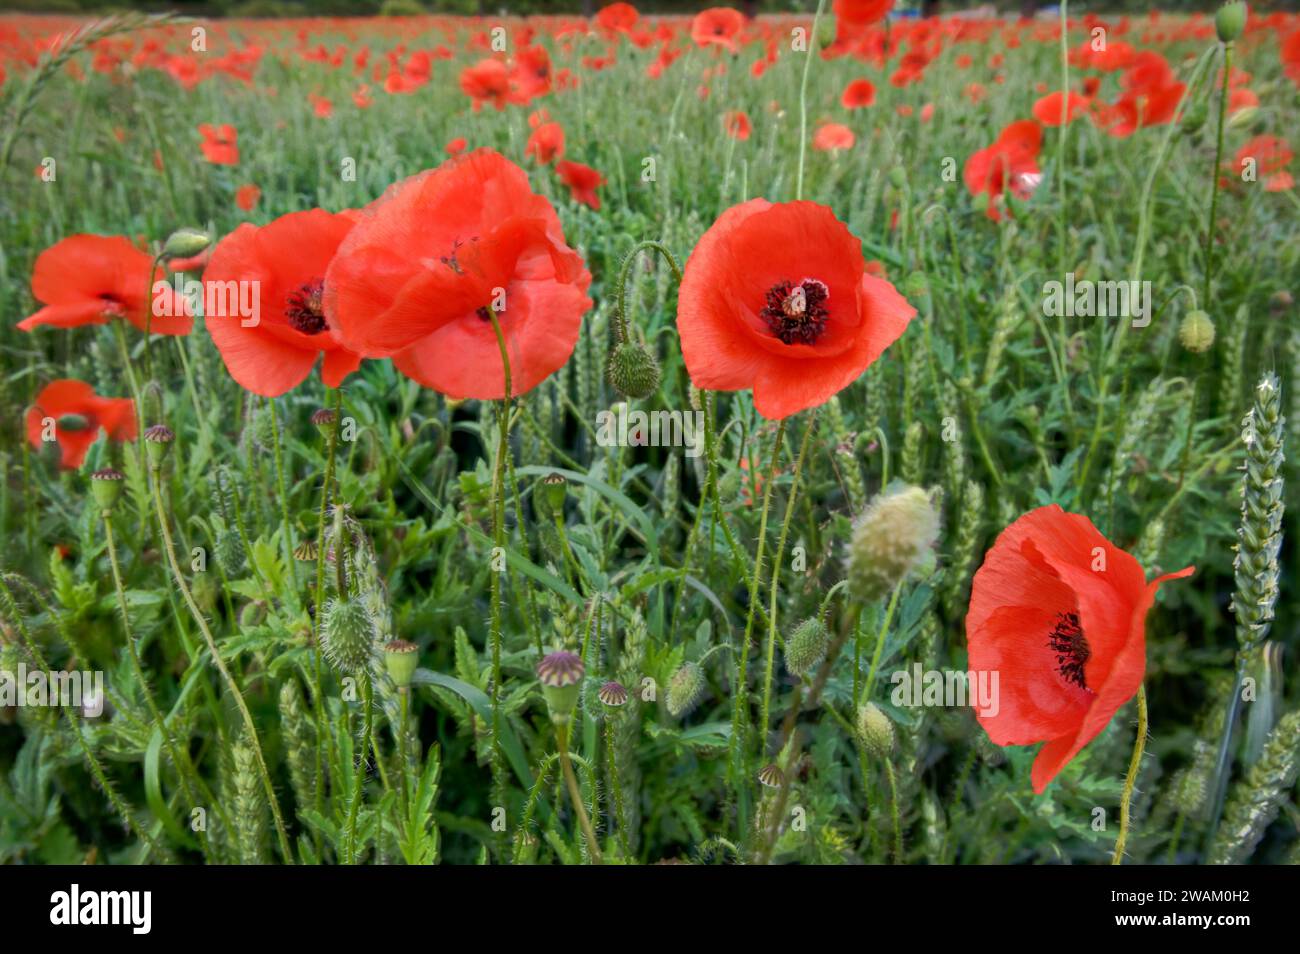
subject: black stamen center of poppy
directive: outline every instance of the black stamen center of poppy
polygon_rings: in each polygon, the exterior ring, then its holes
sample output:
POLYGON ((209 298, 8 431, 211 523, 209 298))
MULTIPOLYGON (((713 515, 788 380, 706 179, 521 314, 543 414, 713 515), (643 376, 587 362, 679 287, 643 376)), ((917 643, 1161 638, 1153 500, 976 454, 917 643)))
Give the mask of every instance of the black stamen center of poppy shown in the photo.
POLYGON ((315 335, 325 331, 328 327, 323 311, 322 299, 323 289, 323 280, 316 279, 302 285, 288 296, 286 304, 285 315, 291 327, 304 335, 315 335))
POLYGON ((820 338, 829 315, 826 303, 829 297, 829 289, 823 282, 812 278, 805 278, 797 283, 788 281, 779 282, 767 291, 765 304, 759 313, 773 334, 785 344, 813 344, 820 338))
POLYGON ((1085 667, 1091 655, 1091 651, 1082 631, 1078 615, 1074 613, 1061 613, 1054 628, 1049 635, 1049 644, 1057 658, 1058 670, 1065 679, 1086 690, 1085 667))

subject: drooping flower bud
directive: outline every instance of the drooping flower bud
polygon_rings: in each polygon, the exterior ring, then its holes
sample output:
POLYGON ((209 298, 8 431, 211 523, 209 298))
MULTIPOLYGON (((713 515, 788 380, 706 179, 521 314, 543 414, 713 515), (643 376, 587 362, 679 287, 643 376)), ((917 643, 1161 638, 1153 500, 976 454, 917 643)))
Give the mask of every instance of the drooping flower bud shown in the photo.
POLYGON ((557 651, 547 655, 537 664, 536 671, 543 688, 543 692, 553 723, 564 723, 570 719, 578 701, 581 682, 585 674, 585 666, 580 656, 569 651, 557 651))
POLYGON ((932 557, 932 549, 938 534, 940 520, 926 491, 914 486, 903 486, 876 496, 856 522, 849 550, 848 572, 850 589, 855 598, 863 602, 872 602, 884 596, 932 557))
POLYGON ((636 399, 642 399, 654 393, 660 382, 660 370, 658 361, 648 348, 635 341, 621 341, 614 349, 609 358, 606 370, 607 379, 612 387, 621 394, 636 399))
POLYGON ((895 731, 892 721, 875 703, 867 703, 859 708, 857 722, 859 736, 868 753, 877 758, 886 758, 893 750, 895 739, 895 731))
POLYGON ((785 657, 787 669, 796 676, 801 676, 809 672, 821 662, 825 655, 829 641, 829 634, 820 617, 812 617, 799 624, 786 642, 785 657))
POLYGON ((164 244, 162 253, 164 258, 171 259, 179 259, 190 258, 197 255, 207 248, 211 242, 211 236, 200 230, 186 227, 177 230, 170 235, 164 244))
POLYGON ((1223 43, 1233 43, 1243 32, 1248 18, 1247 4, 1242 0, 1234 0, 1220 7, 1215 16, 1215 26, 1218 37, 1223 43))
POLYGON ((1194 310, 1187 313, 1181 321, 1178 333, 1181 344, 1188 350, 1195 353, 1202 353, 1206 351, 1213 345, 1216 335, 1215 325, 1206 312, 1199 310, 1194 310))
POLYGON ((676 719, 688 714, 700 703, 707 689, 707 682, 703 672, 696 663, 686 662, 674 673, 669 683, 666 701, 668 712, 676 719))
POLYGON ((174 432, 164 424, 156 424, 145 430, 143 437, 148 458, 151 465, 155 467, 160 466, 166 457, 175 438, 174 432))
POLYGON ((418 666, 419 656, 418 646, 411 642, 399 639, 388 642, 384 647, 384 655, 385 665, 389 675, 398 689, 407 689, 411 684, 413 677, 418 666))
POLYGON ((112 511, 122 492, 124 476, 121 472, 111 468, 105 468, 94 472, 91 476, 91 490, 92 496, 101 513, 107 514, 112 511))
POLYGON ((350 674, 359 671, 370 662, 374 648, 375 629, 373 619, 367 607, 358 599, 340 598, 332 601, 327 605, 322 630, 322 643, 326 656, 341 673, 350 674))

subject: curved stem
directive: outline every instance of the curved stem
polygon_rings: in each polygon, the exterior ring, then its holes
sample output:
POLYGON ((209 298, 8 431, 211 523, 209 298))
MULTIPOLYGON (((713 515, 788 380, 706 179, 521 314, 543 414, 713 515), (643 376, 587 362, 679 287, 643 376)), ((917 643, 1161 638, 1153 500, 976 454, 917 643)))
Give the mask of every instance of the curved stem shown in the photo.
POLYGON ((678 285, 682 282, 683 274, 681 268, 672 254, 661 242, 646 239, 634 246, 625 257, 620 267, 615 299, 616 310, 615 317, 615 325, 620 342, 628 341, 629 337, 626 300, 626 287, 632 266, 638 254, 643 251, 650 250, 656 251, 664 257, 672 270, 678 285))
POLYGON ((1130 824, 1130 805, 1145 745, 1148 726, 1148 711, 1144 683, 1139 688, 1137 696, 1138 706, 1138 717, 1137 734, 1120 804, 1120 828, 1112 860, 1112 865, 1122 865, 1130 824))
POLYGON ((568 749, 570 723, 566 721, 557 725, 556 729, 558 753, 569 796, 583 832, 593 864, 603 864, 603 858, 600 851, 599 844, 586 809, 571 762, 568 749))

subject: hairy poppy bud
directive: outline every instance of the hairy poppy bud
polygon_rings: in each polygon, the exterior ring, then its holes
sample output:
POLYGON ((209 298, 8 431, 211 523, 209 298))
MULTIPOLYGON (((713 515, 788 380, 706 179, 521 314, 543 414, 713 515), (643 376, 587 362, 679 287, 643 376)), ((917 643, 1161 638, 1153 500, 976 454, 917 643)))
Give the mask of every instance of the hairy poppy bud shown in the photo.
POLYGON ((91 476, 91 490, 93 499, 101 512, 106 513, 111 511, 120 497, 123 485, 124 475, 115 469, 111 468, 106 468, 94 472, 91 476))
POLYGON ((622 707, 627 701, 628 695, 626 688, 620 683, 616 681, 609 681, 602 685, 598 691, 598 698, 603 704, 612 708, 622 707))
POLYGON ((1247 6, 1244 0, 1236 0, 1222 5, 1215 15, 1215 26, 1218 37, 1223 43, 1231 43, 1241 36, 1247 21, 1247 6))
POLYGON ((701 667, 692 662, 687 662, 676 671, 669 682, 666 702, 669 713, 676 718, 684 716, 694 709, 702 700, 707 688, 707 683, 701 667))
POLYGON ((557 651, 547 655, 538 663, 536 670, 552 721, 556 723, 564 723, 570 719, 578 701, 581 682, 585 674, 585 667, 579 655, 566 651, 557 651))
POLYGON ((639 343, 626 340, 617 344, 609 358, 606 370, 607 379, 612 387, 621 394, 636 399, 644 398, 654 393, 660 382, 660 371, 658 361, 648 348, 639 343))
POLYGON ((1187 350, 1196 353, 1202 353, 1208 350, 1214 343, 1216 332, 1214 324, 1207 313, 1201 310, 1194 310, 1187 313, 1181 321, 1178 332, 1180 341, 1187 350))
POLYGON ((850 542, 848 575, 850 589, 855 598, 863 602, 871 602, 886 595, 929 557, 938 534, 938 516, 930 499, 923 489, 913 486, 903 487, 877 495, 858 519, 850 542))
POLYGON ((348 598, 332 600, 326 608, 322 634, 322 643, 326 655, 334 666, 344 674, 354 673, 365 667, 371 659, 374 641, 374 623, 369 611, 360 600, 348 598))
POLYGON ((174 432, 164 424, 157 424, 146 429, 143 436, 147 455, 151 465, 155 467, 160 466, 166 457, 175 438, 174 432))
POLYGON ((879 707, 872 703, 867 703, 859 708, 857 722, 859 736, 868 753, 877 758, 886 758, 893 750, 895 739, 895 730, 892 722, 879 707))
POLYGON ((191 228, 181 228, 172 233, 164 244, 162 253, 164 258, 173 259, 190 258, 197 255, 209 246, 211 239, 205 232, 191 228))
POLYGON ((418 645, 401 639, 388 642, 384 647, 384 659, 386 668, 390 677, 399 689, 405 689, 410 686, 418 664, 419 656, 418 645))
POLYGON ((902 189, 906 184, 907 180, 906 171, 900 166, 894 166, 889 171, 889 179, 891 183, 895 188, 902 189))
POLYGON ((824 658, 829 640, 829 633, 819 617, 812 617, 802 622, 786 642, 785 658, 787 669, 794 675, 801 676, 809 672, 824 658))

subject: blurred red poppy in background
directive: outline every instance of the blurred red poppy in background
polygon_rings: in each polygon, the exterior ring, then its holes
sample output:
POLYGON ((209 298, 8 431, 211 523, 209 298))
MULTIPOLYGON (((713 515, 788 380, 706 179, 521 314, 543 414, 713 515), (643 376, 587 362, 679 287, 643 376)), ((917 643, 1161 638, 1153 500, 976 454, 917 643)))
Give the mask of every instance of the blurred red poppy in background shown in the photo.
POLYGON ((510 77, 509 70, 505 63, 494 59, 484 59, 473 65, 465 67, 460 74, 460 87, 465 94, 471 97, 473 108, 476 112, 481 109, 485 103, 493 106, 498 110, 502 110, 508 101, 510 90, 510 77))
POLYGON ((698 46, 703 47, 714 45, 722 47, 734 53, 738 51, 737 37, 745 23, 745 16, 734 8, 709 8, 694 16, 691 25, 691 37, 698 46))
POLYGON ((50 383, 38 394, 26 417, 26 430, 29 443, 38 450, 46 444, 46 434, 52 435, 60 450, 60 466, 67 469, 75 469, 81 466, 90 448, 99 439, 101 429, 113 440, 124 441, 134 440, 137 432, 134 402, 129 398, 104 398, 97 396, 90 384, 72 379, 60 379, 50 383))
POLYGON ((203 138, 200 147, 207 161, 214 164, 235 165, 239 164, 239 152, 237 146, 237 131, 233 125, 226 124, 216 127, 209 124, 201 124, 198 129, 203 138))
POLYGON ((354 214, 334 214, 318 209, 286 214, 265 225, 242 224, 217 244, 204 274, 205 300, 213 313, 205 315, 206 326, 232 378, 248 391, 266 397, 278 397, 302 382, 323 353, 322 378, 327 387, 336 387, 360 365, 361 356, 344 348, 325 317, 322 303, 324 276, 338 247, 353 226, 354 214), (246 314, 239 298, 241 287, 252 289, 256 281, 257 315, 246 314))
POLYGON ((992 145, 976 152, 967 160, 963 172, 965 184, 973 196, 985 195, 989 198, 985 214, 995 222, 1001 218, 1000 199, 1008 189, 1018 198, 1028 198, 1042 178, 1037 159, 1041 147, 1042 129, 1034 120, 1021 120, 1009 124, 992 145))
POLYGON ((558 216, 546 198, 531 192, 526 172, 496 152, 484 148, 397 183, 367 209, 338 252, 326 276, 325 315, 347 346, 368 357, 393 356, 394 365, 409 377, 450 397, 496 399, 505 397, 504 368, 491 316, 495 313, 505 339, 510 362, 512 396, 525 393, 567 362, 577 341, 582 316, 592 305, 586 293, 592 279, 578 254, 566 244, 558 216))
POLYGON ((1145 619, 1161 583, 1193 574, 1192 566, 1146 583, 1144 570, 1130 554, 1111 544, 1085 516, 1065 512, 1055 504, 1029 511, 1001 533, 974 577, 966 627, 971 671, 999 673, 999 704, 995 714, 977 711, 977 717, 994 743, 1005 746, 1047 742, 1037 754, 1031 774, 1032 788, 1039 794, 1067 763, 1106 727, 1119 708, 1135 695, 1142 682, 1145 665, 1145 619))
POLYGON ((846 109, 856 109, 870 106, 874 103, 876 93, 874 85, 868 79, 863 78, 849 81, 841 95, 841 104, 846 109))
POLYGON ((1249 172, 1253 173, 1253 181, 1263 181, 1265 191, 1274 192, 1291 189, 1294 185, 1294 178, 1287 168, 1294 157, 1294 152, 1286 141, 1280 137, 1268 135, 1259 135, 1251 139, 1238 150, 1235 156, 1235 162, 1229 173, 1239 178, 1249 172))
POLYGON ((828 122, 823 124, 816 130, 812 142, 813 149, 821 151, 837 151, 851 149, 856 141, 855 134, 846 126, 841 124, 828 122))
POLYGON ((595 210, 599 210, 601 206, 600 199, 595 190, 607 181, 600 172, 586 165, 566 160, 557 163, 555 169, 561 180, 569 189, 574 200, 586 205, 595 210))
POLYGON ((562 126, 557 122, 544 122, 536 127, 528 139, 525 150, 525 155, 532 156, 540 165, 545 165, 562 156, 564 152, 565 142, 565 136, 562 126))
POLYGON ((752 131, 752 124, 748 116, 744 111, 734 110, 726 113, 723 117, 724 129, 728 135, 735 139, 742 141, 748 140, 752 131))
POLYGON ((113 318, 124 318, 143 331, 147 320, 151 332, 170 335, 188 335, 192 325, 188 303, 169 286, 154 294, 151 281, 152 257, 135 246, 126 237, 79 234, 65 238, 39 254, 34 267, 31 286, 33 297, 46 306, 17 324, 19 330, 28 331, 37 326, 73 327, 104 324, 113 318), (159 315, 148 317, 155 298, 159 315))
POLYGON ((860 376, 906 328, 916 311, 887 281, 867 274, 860 241, 823 205, 805 201, 775 204, 759 197, 728 209, 703 235, 688 260, 679 294, 677 321, 683 357, 692 381, 700 389, 730 391, 752 389, 756 409, 763 416, 775 420, 823 403, 860 376))
POLYGON ((639 13, 633 5, 623 2, 616 2, 601 8, 596 15, 596 23, 603 30, 613 33, 627 33, 634 27, 639 17, 639 13))

